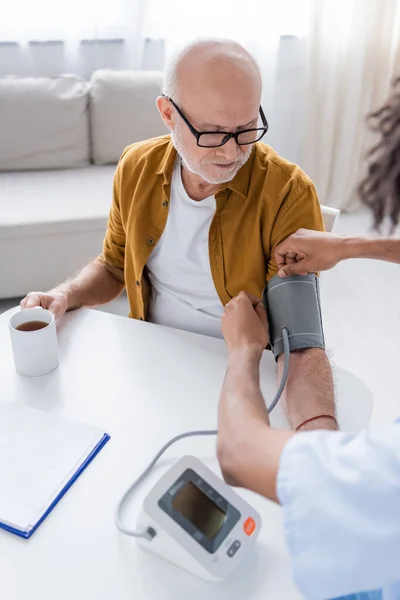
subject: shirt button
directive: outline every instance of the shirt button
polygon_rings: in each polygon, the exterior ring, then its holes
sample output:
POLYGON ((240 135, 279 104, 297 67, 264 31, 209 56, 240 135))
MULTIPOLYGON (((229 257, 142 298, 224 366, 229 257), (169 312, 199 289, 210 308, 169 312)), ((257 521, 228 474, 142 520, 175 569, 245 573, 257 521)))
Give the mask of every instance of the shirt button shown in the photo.
POLYGON ((155 241, 154 238, 149 238, 147 241, 148 244, 150 245, 154 245, 155 241))
POLYGON ((163 207, 167 207, 168 206, 168 202, 167 201, 163 201, 162 204, 163 207))

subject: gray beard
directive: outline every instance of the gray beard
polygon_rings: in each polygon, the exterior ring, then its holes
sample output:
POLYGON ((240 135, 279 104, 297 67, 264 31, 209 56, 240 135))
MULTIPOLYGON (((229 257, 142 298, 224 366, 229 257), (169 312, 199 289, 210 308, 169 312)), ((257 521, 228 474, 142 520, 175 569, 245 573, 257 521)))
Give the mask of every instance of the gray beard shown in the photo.
POLYGON ((252 147, 244 154, 242 159, 238 161, 238 165, 232 172, 216 177, 211 177, 205 174, 199 165, 194 165, 191 160, 187 156, 186 150, 182 141, 180 134, 176 131, 172 131, 171 134, 172 142, 180 157, 183 165, 188 171, 200 177, 209 184, 221 184, 230 182, 235 176, 240 169, 248 160, 250 158, 252 147))

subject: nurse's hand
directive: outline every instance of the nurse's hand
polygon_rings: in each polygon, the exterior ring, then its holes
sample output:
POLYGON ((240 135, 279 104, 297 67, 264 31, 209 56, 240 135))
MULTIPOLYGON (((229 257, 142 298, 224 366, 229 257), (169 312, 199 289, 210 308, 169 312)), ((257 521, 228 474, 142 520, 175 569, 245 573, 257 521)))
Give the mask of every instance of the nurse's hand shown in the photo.
POLYGON ((260 358, 264 349, 269 345, 269 334, 267 314, 261 300, 248 293, 242 291, 226 305, 222 320, 222 332, 229 350, 231 354, 237 352, 250 353, 260 358))
POLYGON ((321 232, 310 230, 300 229, 275 248, 274 252, 278 267, 278 276, 283 277, 294 275, 304 275, 315 272, 328 270, 334 267, 337 263, 346 258, 345 254, 346 238, 330 233, 321 232))

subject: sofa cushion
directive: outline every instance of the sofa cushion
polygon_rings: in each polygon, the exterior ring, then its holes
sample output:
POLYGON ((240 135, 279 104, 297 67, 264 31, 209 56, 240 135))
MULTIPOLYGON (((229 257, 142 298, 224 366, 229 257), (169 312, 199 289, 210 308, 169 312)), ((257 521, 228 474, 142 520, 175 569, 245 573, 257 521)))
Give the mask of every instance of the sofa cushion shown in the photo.
POLYGON ((70 233, 77 230, 96 228, 100 225, 105 233, 107 219, 112 200, 112 186, 114 167, 109 166, 105 167, 90 166, 82 169, 8 173, 0 173, 0 240, 36 235, 41 236, 50 233, 70 233))
POLYGON ((105 164, 116 163, 121 155, 124 148, 132 143, 165 134, 169 131, 163 123, 156 106, 156 98, 160 95, 162 79, 162 74, 157 72, 100 70, 93 73, 91 81, 90 101, 91 107, 90 113, 91 123, 92 147, 92 158, 95 164, 105 164))
POLYGON ((88 90, 88 83, 76 76, 61 76, 52 78, 10 77, 0 78, 0 170, 20 170, 66 168, 86 165, 89 161, 88 90))
POLYGON ((115 167, 90 166, 81 169, 0 173, 0 298, 23 296, 30 291, 50 289, 74 274, 101 252, 112 198, 112 180, 115 167))

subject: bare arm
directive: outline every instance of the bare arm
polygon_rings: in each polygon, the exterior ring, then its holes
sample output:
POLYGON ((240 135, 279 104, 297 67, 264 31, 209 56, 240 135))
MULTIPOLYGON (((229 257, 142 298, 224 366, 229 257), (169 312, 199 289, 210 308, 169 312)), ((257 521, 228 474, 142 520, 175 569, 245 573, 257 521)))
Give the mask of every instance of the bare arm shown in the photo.
MULTIPOLYGON (((222 329, 230 354, 227 371, 221 394, 219 408, 218 457, 224 477, 230 484, 245 487, 277 502, 276 483, 282 451, 294 432, 270 429, 268 415, 259 382, 259 367, 262 354, 269 341, 267 315, 260 301, 242 292, 226 306, 222 322, 222 329)), ((333 381, 329 362, 323 350, 318 348, 292 353, 288 382, 284 395, 285 407, 294 428, 309 418, 324 414, 334 415, 333 392, 333 381)), ((335 419, 318 419, 302 429, 323 428, 335 428, 335 419)), ((278 360, 278 377, 282 375, 283 359, 278 360)))
MULTIPOLYGON (((300 274, 308 272, 303 260, 296 264, 296 259, 305 256, 299 252, 294 252, 294 248, 301 248, 312 235, 314 240, 321 240, 325 245, 324 251, 317 254, 319 261, 324 260, 334 260, 336 250, 341 247, 336 238, 324 233, 319 201, 314 186, 310 185, 297 199, 287 198, 286 207, 278 216, 270 240, 265 240, 265 248, 268 242, 274 247, 268 262, 268 281, 278 272, 282 276, 293 267, 300 274), (306 225, 308 229, 301 229, 294 233, 300 224, 306 225), (328 238, 331 246, 326 248, 328 238)), ((289 380, 283 397, 286 413, 291 424, 295 429, 308 420, 325 414, 335 417, 332 375, 328 359, 322 350, 312 348, 291 353, 290 358, 289 380)), ((312 421, 300 429, 311 428, 336 428, 336 422, 333 418, 312 421)), ((278 362, 278 376, 280 380, 283 370, 283 355, 278 362)))
POLYGON ((46 293, 40 292, 31 292, 21 303, 21 309, 39 306, 51 310, 56 317, 61 315, 68 310, 84 306, 94 306, 104 304, 110 301, 116 297, 121 293, 125 286, 112 275, 101 260, 97 259, 85 266, 82 270, 76 277, 69 280, 46 293))
POLYGON ((276 430, 269 427, 269 419, 259 385, 259 365, 261 355, 239 351, 231 354, 220 398, 219 413, 218 457, 224 477, 228 483, 249 489, 277 502, 276 483, 281 453, 287 441, 294 435, 293 432, 276 430))
POLYGON ((227 305, 222 324, 224 336, 230 352, 227 371, 221 394, 219 408, 218 448, 218 457, 224 477, 231 484, 247 488, 276 501, 276 480, 281 453, 284 446, 293 433, 271 429, 265 404, 259 385, 259 365, 263 350, 267 346, 269 339, 266 313, 261 303, 242 292, 227 305))
POLYGON ((400 238, 370 238, 366 237, 354 238, 348 237, 344 239, 344 253, 345 259, 356 258, 364 258, 380 260, 400 264, 400 238))
MULTIPOLYGON (((293 429, 305 430, 322 429, 337 429, 335 414, 334 386, 331 366, 324 350, 319 348, 312 348, 291 353, 288 380, 282 398, 288 419, 293 429), (299 426, 310 419, 314 420, 299 428, 299 426), (328 415, 333 418, 326 417, 314 419, 322 415, 328 415)), ((278 380, 282 377, 285 356, 281 355, 278 360, 278 380)))
POLYGON ((112 275, 101 260, 97 259, 83 268, 78 275, 53 289, 50 293, 60 293, 65 295, 67 299, 67 310, 78 308, 84 306, 95 306, 105 304, 121 294, 125 286, 112 275))
POLYGON ((350 237, 304 229, 300 229, 277 246, 274 251, 279 271, 279 275, 283 277, 295 274, 303 274, 331 269, 340 261, 353 258, 366 258, 386 261, 400 264, 400 238, 350 237))

